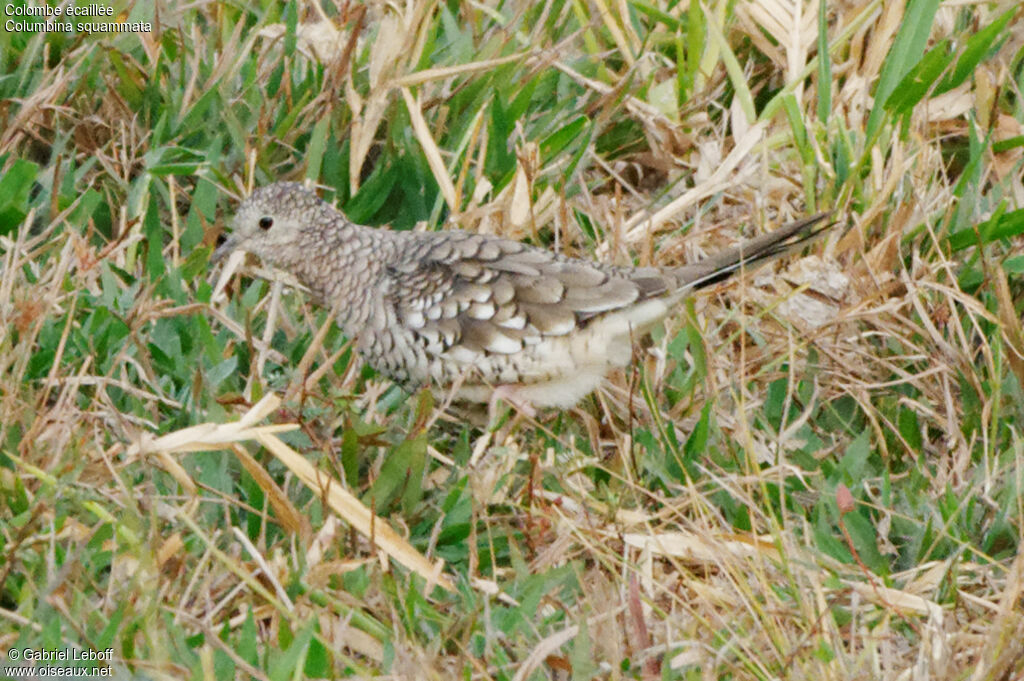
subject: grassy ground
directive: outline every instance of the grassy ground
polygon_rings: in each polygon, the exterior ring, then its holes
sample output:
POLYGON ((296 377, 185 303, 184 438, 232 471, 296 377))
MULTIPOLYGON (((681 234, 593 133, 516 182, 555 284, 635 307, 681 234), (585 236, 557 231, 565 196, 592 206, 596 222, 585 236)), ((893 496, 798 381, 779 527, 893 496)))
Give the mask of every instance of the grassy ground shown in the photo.
POLYGON ((367 5, 337 3, 114 3, 116 19, 152 22, 152 33, 0 33, 0 649, 107 650, 121 678, 666 679, 1024 679, 1024 393, 1024 183, 1024 16, 1017 2, 830 2, 566 0, 532 3, 405 2, 367 5), (443 411, 428 394, 407 395, 359 364, 330 318, 292 289, 243 273, 218 282, 209 249, 238 201, 253 185, 310 178, 355 221, 401 229, 439 229, 453 223, 612 263, 682 264, 810 211, 834 208, 840 227, 808 252, 694 299, 635 353, 633 367, 573 410, 475 428, 443 411))

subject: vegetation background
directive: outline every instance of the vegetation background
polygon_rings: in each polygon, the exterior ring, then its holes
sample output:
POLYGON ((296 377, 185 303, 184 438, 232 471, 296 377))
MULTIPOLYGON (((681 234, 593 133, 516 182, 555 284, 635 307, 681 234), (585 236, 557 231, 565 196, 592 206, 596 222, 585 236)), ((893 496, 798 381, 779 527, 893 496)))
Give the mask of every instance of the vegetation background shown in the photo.
POLYGON ((151 34, 0 32, 0 649, 112 650, 118 678, 183 679, 939 679, 1024 679, 1024 394, 1024 184, 1024 15, 1017 1, 553 0, 542 2, 113 2, 117 20, 152 22, 151 34), (440 229, 456 224, 607 262, 671 265, 692 260, 811 211, 833 209, 841 227, 807 254, 727 284, 691 302, 636 352, 633 367, 573 410, 526 419, 510 412, 486 428, 449 415, 426 393, 409 396, 361 366, 330 319, 300 292, 250 275, 220 276, 207 260, 237 201, 256 185, 308 178, 355 221, 398 229, 440 229))

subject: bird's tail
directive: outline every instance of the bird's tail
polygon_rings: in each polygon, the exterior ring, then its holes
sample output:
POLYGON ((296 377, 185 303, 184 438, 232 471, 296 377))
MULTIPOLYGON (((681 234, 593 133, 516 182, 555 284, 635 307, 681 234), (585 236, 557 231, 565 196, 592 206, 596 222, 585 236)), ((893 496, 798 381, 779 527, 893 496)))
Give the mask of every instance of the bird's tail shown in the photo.
POLYGON ((698 289, 723 281, 738 271, 757 267, 795 251, 821 235, 832 227, 834 223, 826 220, 833 213, 823 212, 785 225, 771 232, 745 241, 736 246, 694 264, 673 269, 672 274, 676 277, 679 288, 698 289))

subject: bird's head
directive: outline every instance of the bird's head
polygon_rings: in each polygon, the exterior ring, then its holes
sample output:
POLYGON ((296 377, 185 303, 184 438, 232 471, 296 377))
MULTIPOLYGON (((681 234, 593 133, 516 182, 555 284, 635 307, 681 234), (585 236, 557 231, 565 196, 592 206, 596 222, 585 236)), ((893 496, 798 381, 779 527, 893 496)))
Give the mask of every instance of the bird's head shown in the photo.
POLYGON ((298 238, 301 232, 317 222, 320 212, 326 209, 326 204, 311 191, 299 183, 283 182, 259 188, 240 204, 233 220, 231 234, 214 252, 210 262, 217 262, 237 249, 255 254, 264 262, 273 265, 282 265, 302 255, 292 252, 300 247, 298 238))

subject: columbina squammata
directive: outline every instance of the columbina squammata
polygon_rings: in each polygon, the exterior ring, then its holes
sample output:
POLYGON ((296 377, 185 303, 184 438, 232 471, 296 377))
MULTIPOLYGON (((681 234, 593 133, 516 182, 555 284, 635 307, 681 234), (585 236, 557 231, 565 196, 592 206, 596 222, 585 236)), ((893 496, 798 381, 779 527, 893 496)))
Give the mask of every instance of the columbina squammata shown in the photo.
POLYGON ((238 248, 256 255, 265 263, 293 274, 324 305, 333 309, 345 333, 354 340, 363 358, 380 372, 411 389, 426 384, 441 388, 458 385, 458 400, 493 403, 496 394, 520 405, 569 407, 598 386, 611 368, 625 366, 632 357, 632 344, 695 290, 723 280, 738 271, 789 253, 827 229, 822 213, 787 225, 692 265, 665 268, 613 266, 567 257, 504 238, 456 231, 419 232, 376 229, 353 224, 340 212, 297 183, 275 183, 257 190, 239 206, 230 236, 216 251, 215 260, 238 248))

